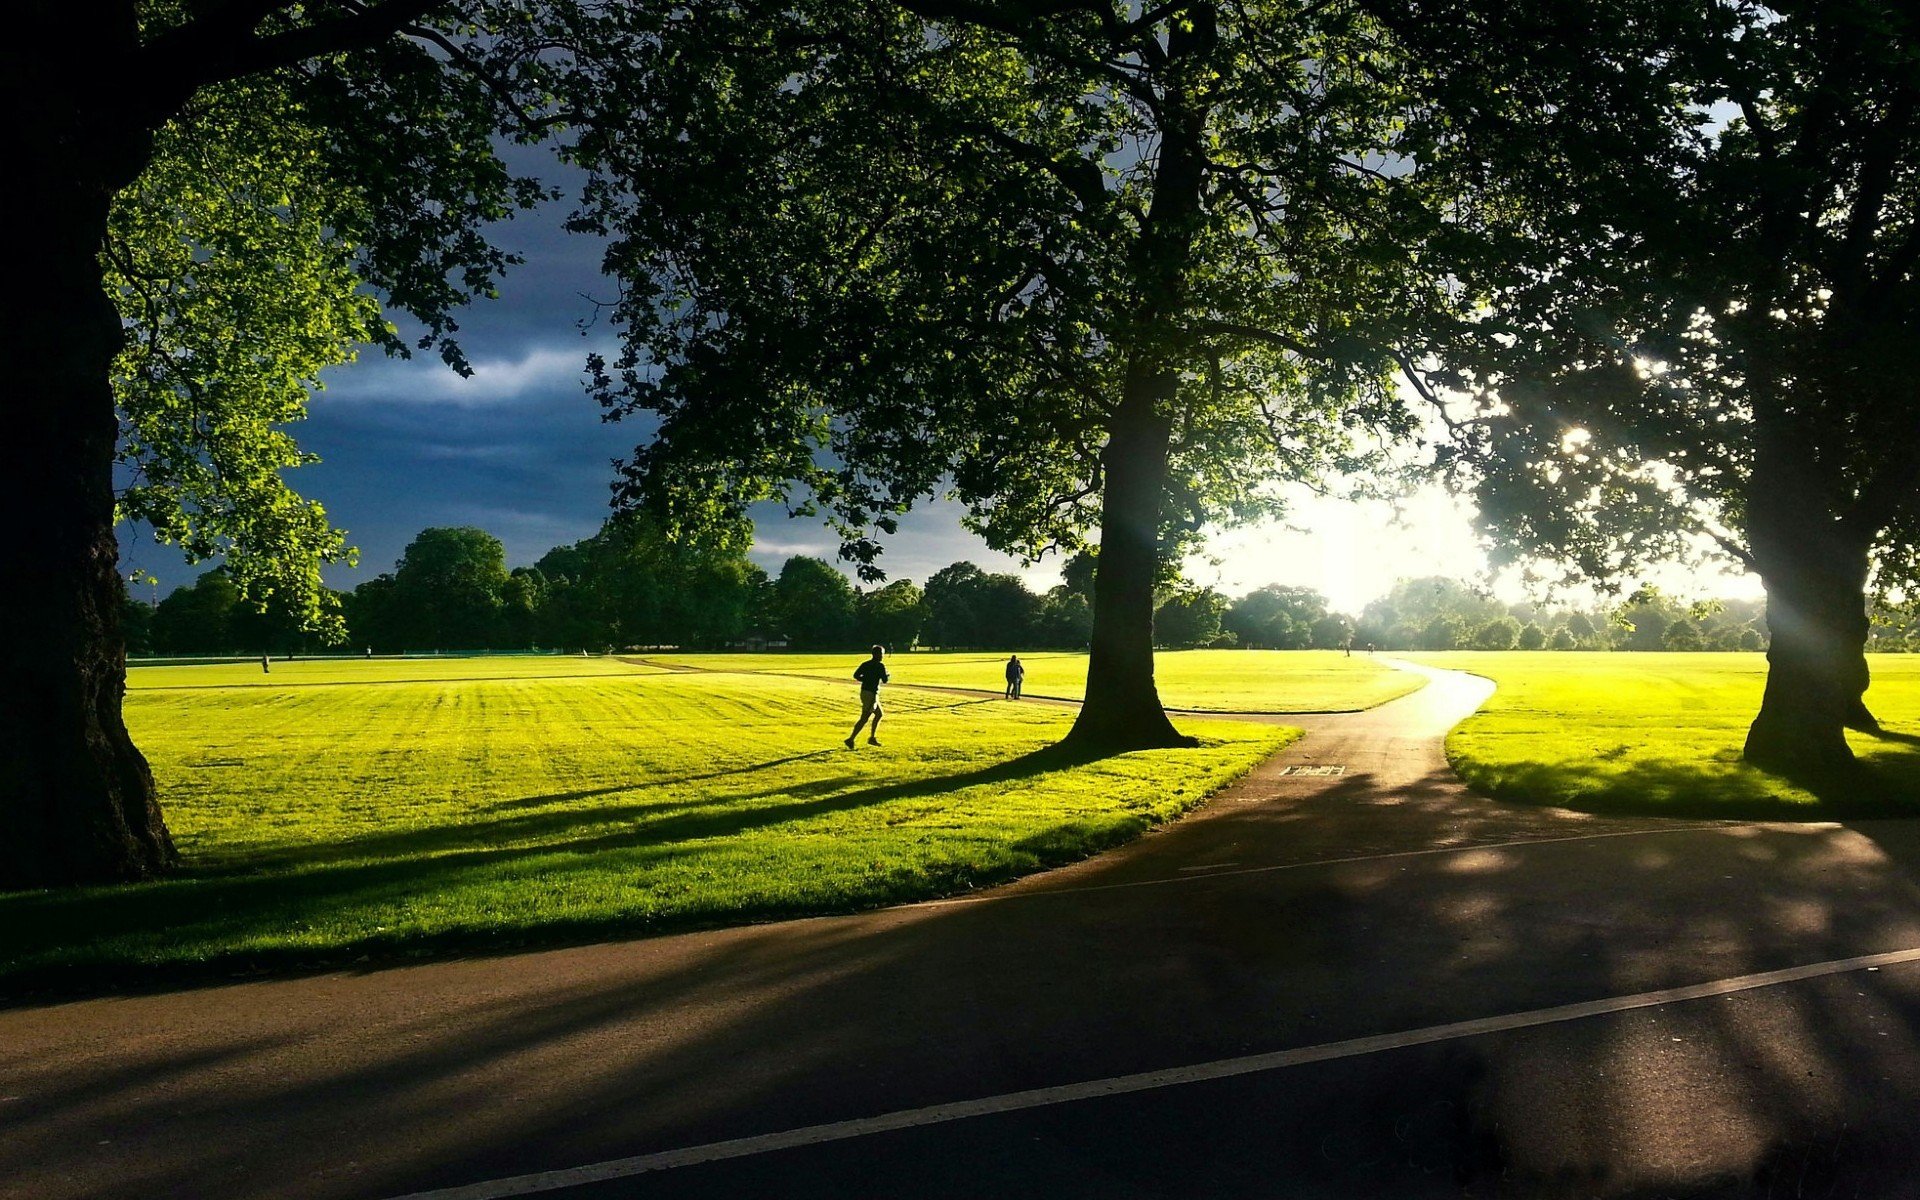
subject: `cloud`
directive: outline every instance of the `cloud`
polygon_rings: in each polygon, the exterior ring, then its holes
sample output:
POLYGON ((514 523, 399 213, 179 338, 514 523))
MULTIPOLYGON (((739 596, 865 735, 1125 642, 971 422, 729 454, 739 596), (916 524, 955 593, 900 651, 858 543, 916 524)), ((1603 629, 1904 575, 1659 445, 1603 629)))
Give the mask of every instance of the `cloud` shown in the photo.
POLYGON ((516 358, 473 358, 473 375, 463 378, 435 359, 423 356, 410 360, 366 360, 337 371, 317 402, 380 403, 440 406, 466 410, 496 407, 557 398, 573 399, 583 395, 586 355, 596 350, 605 353, 608 347, 581 339, 565 345, 534 345, 516 358))

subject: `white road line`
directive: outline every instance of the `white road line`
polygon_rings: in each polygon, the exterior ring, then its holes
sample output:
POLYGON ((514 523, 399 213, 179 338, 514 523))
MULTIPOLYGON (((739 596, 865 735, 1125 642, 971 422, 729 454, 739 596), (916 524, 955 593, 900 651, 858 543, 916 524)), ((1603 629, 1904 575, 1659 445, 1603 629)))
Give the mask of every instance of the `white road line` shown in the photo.
POLYGON ((545 1172, 413 1194, 395 1200, 497 1200, 615 1180, 653 1172, 869 1136, 887 1132, 1220 1079, 1458 1039, 1510 1031, 1741 992, 1842 973, 1920 961, 1920 948, 1910 948, 1659 990, 1311 1046, 907 1110, 545 1172))
MULTIPOLYGON (((1397 859, 1627 837, 1636 837, 1754 827, 1758 822, 1731 822, 1609 832, 1440 847, 1215 871, 1117 883, 1043 889, 1007 889, 983 895, 932 900, 897 906, 906 909, 980 904, 1187 883, 1258 874, 1397 859)), ((1802 828, 1839 828, 1838 822, 1800 823, 1802 828)))

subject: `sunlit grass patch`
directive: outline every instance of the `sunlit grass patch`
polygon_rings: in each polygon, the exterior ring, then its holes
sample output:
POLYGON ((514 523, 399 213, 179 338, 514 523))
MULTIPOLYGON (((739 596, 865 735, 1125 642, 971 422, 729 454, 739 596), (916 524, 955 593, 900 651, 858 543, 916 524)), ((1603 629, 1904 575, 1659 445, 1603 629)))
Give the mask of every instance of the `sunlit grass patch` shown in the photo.
POLYGON ((417 676, 335 687, 289 673, 276 684, 139 687, 127 699, 128 722, 152 762, 185 871, 156 885, 0 895, 0 979, 272 967, 462 949, 509 947, 855 909, 981 887, 1110 847, 1184 811, 1285 743, 1291 731, 1222 721, 1190 721, 1201 746, 1072 762, 1046 750, 1067 730, 1071 711, 948 694, 890 690, 881 748, 840 745, 857 712, 852 689, 800 677, 675 674, 628 668, 566 674, 543 658, 522 678, 446 678, 444 661, 406 664, 417 676))
POLYGON ((1920 798, 1920 659, 1898 655, 1870 655, 1875 682, 1867 699, 1891 736, 1849 735, 1862 767, 1853 777, 1802 786, 1744 764, 1740 752, 1765 687, 1764 655, 1720 653, 1459 652, 1408 657, 1486 676, 1499 686, 1486 705, 1451 734, 1447 751, 1458 773, 1475 788, 1502 799, 1595 811, 1684 816, 1815 818, 1874 811, 1901 811, 1920 798))
MULTIPOLYGON (((1420 676, 1394 670, 1365 655, 1348 656, 1336 651, 1163 650, 1156 655, 1156 680, 1163 703, 1175 708, 1217 712, 1322 712, 1362 710, 1412 692, 1424 684, 1420 676)), ((888 657, 889 669, 896 683, 1001 690, 1006 653, 912 652, 888 657)), ((849 678, 862 654, 773 654, 669 654, 654 656, 655 660, 708 669, 849 678)), ((1085 653, 1039 652, 1020 656, 1027 669, 1024 686, 1027 695, 1079 699, 1084 695, 1087 660, 1085 653)))

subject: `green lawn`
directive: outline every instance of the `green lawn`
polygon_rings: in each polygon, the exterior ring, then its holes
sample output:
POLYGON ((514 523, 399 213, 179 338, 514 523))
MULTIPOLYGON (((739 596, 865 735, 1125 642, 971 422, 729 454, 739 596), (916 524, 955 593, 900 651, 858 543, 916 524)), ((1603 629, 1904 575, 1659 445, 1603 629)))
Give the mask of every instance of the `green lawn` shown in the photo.
POLYGON ((135 666, 128 671, 129 690, 229 687, 285 687, 302 684, 317 685, 628 675, 658 671, 610 657, 550 655, 479 655, 470 657, 273 659, 270 671, 263 672, 257 659, 242 662, 177 666, 135 666))
POLYGON ((1072 763, 1044 750, 1066 731, 1071 711, 930 692, 890 691, 882 749, 839 745, 856 712, 852 687, 801 678, 661 673, 602 659, 520 659, 518 678, 499 677, 516 660, 276 664, 271 677, 245 667, 153 667, 134 670, 127 719, 152 763, 187 870, 167 882, 118 888, 0 895, 0 977, 15 986, 170 971, 195 973, 540 943, 850 909, 960 891, 1087 855, 1178 814, 1285 743, 1293 731, 1217 720, 1184 722, 1201 746, 1072 763))
MULTIPOLYGON (((1157 653, 1156 676, 1162 700, 1169 707, 1212 712, 1262 712, 1289 713, 1358 711, 1415 691, 1425 682, 1417 674, 1395 671, 1363 655, 1348 657, 1337 651, 1284 651, 1198 650, 1157 653)), ((1006 654, 913 652, 888 656, 893 681, 1000 691, 1006 654)), ((651 657, 656 661, 709 669, 847 678, 864 656, 859 654, 770 654, 668 654, 651 657)), ((1027 667, 1024 688, 1028 695, 1080 700, 1085 692, 1086 654, 1042 652, 1020 656, 1027 667)))
POLYGON ((1867 700, 1894 737, 1851 736, 1863 765, 1856 777, 1819 784, 1816 792, 1744 765, 1738 755, 1761 697, 1767 664, 1760 653, 1460 653, 1407 655, 1429 664, 1468 671, 1494 680, 1499 688, 1481 711, 1461 724, 1448 740, 1448 755, 1463 778, 1486 794, 1513 801, 1561 805, 1582 810, 1684 816, 1811 818, 1908 809, 1920 794, 1920 656, 1871 655, 1874 681, 1867 700))

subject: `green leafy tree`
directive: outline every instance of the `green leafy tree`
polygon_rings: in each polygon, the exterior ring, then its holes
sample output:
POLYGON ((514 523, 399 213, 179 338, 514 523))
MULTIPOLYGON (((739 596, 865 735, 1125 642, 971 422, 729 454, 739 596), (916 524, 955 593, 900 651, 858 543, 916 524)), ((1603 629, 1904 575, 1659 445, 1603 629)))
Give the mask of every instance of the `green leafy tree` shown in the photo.
POLYGON ((136 599, 129 595, 123 599, 121 620, 127 655, 151 655, 154 651, 152 640, 153 607, 147 601, 136 599))
POLYGON ((1568 628, 1563 627, 1555 630, 1548 644, 1551 649, 1558 651, 1567 651, 1579 648, 1579 642, 1568 628))
POLYGON ((1675 622, 1666 628, 1663 638, 1663 645, 1666 650, 1675 651, 1698 651, 1705 648, 1701 633, 1698 627, 1690 620, 1683 619, 1675 622))
POLYGON ((1611 0, 1575 7, 1544 0, 1390 0, 1382 6, 1428 67, 1441 119, 1424 151, 1423 170, 1471 180, 1472 200, 1457 211, 1447 266, 1483 301, 1479 317, 1432 347, 1430 383, 1479 397, 1479 412, 1455 415, 1454 464, 1477 492, 1484 529, 1509 552, 1557 559, 1590 578, 1611 580, 1657 557, 1687 557, 1704 541, 1760 578, 1768 591, 1769 684, 1744 747, 1748 761, 1784 770, 1843 767, 1853 760, 1843 729, 1877 727, 1865 704, 1868 588, 1912 587, 1920 574, 1920 455, 1908 358, 1920 335, 1920 71, 1920 11, 1888 0, 1775 5, 1611 0))
POLYGON ((1192 589, 1177 594, 1159 607, 1154 616, 1155 641, 1160 645, 1182 649, 1207 645, 1219 637, 1222 630, 1221 618, 1227 607, 1227 598, 1210 589, 1192 589))
MULTIPOLYGON (((603 57, 569 99, 589 120, 573 150, 599 172, 580 226, 610 238, 608 263, 628 284, 612 315, 626 346, 597 379, 614 414, 646 414, 659 431, 628 463, 626 498, 692 523, 765 499, 832 516, 848 554, 868 573, 901 511, 928 494, 950 489, 991 546, 1023 555, 1099 544, 1087 696, 1069 739, 1105 749, 1180 744, 1153 687, 1152 628, 1156 581, 1204 526, 1277 512, 1285 483, 1368 462, 1373 437, 1407 431, 1382 320, 1431 303, 1410 269, 1409 226, 1427 227, 1415 177, 1388 171, 1385 153, 1402 128, 1393 67, 1371 21, 1352 3, 1078 4, 695 1, 670 11, 609 5, 598 40, 625 40, 626 54, 603 57)), ((936 641, 953 637, 928 584, 936 641)))
POLYGON ((1092 609, 1089 597, 1063 585, 1050 590, 1046 597, 1040 620, 1040 644, 1057 649, 1084 650, 1089 642, 1092 630, 1092 609))
POLYGON ((1315 624, 1328 616, 1327 599, 1314 589, 1271 584, 1250 592, 1234 601, 1223 616, 1224 627, 1235 634, 1240 645, 1252 648, 1299 649, 1311 644, 1315 624))
POLYGON ((474 527, 424 529, 406 547, 395 569, 393 595, 403 617, 406 640, 415 649, 481 649, 493 647, 502 637, 502 607, 508 580, 503 544, 493 535, 474 527))
POLYGON ((1352 621, 1344 615, 1335 613, 1325 616, 1314 622, 1311 628, 1311 646, 1317 649, 1340 649, 1346 647, 1353 636, 1354 628, 1352 621))
MULTIPOLYGON (((1529 621, 1520 631, 1517 643, 1518 649, 1530 651, 1544 649, 1548 643, 1548 633, 1537 621, 1529 621)), ((1569 635, 1567 647, 1555 647, 1558 648, 1571 648, 1571 639, 1569 635)))
POLYGON ((153 610, 152 633, 156 649, 163 654, 226 654, 238 649, 231 627, 232 616, 242 602, 239 589, 225 572, 217 569, 203 573, 192 585, 176 588, 153 610))
POLYGON ((930 644, 943 647, 979 646, 987 644, 989 639, 983 636, 983 621, 979 602, 986 575, 976 564, 960 561, 942 569, 929 578, 924 591, 924 602, 928 605, 927 638, 930 644))
POLYGON ((1487 650, 1510 650, 1515 648, 1521 631, 1518 621, 1509 616, 1503 616, 1480 626, 1473 634, 1473 644, 1475 648, 1487 650))
POLYGON ((540 611, 547 601, 548 586, 544 575, 536 568, 517 568, 510 571, 502 596, 501 627, 502 635, 500 644, 503 648, 527 649, 538 644, 540 611))
POLYGON ((496 132, 532 137, 546 103, 544 47, 554 34, 522 4, 490 0, 459 6, 420 0, 106 0, 88 4, 19 0, 0 21, 0 116, 10 159, 9 226, 18 233, 17 286, 0 301, 0 355, 10 364, 3 474, 42 514, 17 528, 13 552, 35 568, 12 595, 17 620, 37 635, 11 653, 0 723, 0 888, 144 878, 174 858, 148 770, 120 715, 125 674, 114 516, 140 516, 195 555, 218 551, 257 600, 275 595, 317 618, 326 604, 315 567, 342 549, 320 510, 285 488, 279 472, 302 458, 277 427, 298 414, 298 392, 363 338, 403 350, 401 335, 373 317, 367 294, 417 318, 417 337, 459 364, 452 310, 491 287, 508 258, 486 243, 481 227, 538 196, 538 187, 511 178, 494 151, 496 132), (116 506, 114 461, 132 488, 116 506))
POLYGON ((858 634, 895 651, 909 651, 916 645, 928 618, 928 608, 920 588, 906 580, 896 580, 881 588, 862 594, 857 605, 858 634))
POLYGON ((789 557, 772 585, 770 603, 773 616, 789 644, 798 649, 843 649, 852 646, 859 638, 855 628, 856 598, 853 586, 843 574, 821 559, 804 556, 789 557))
POLYGON ((1421 629, 1418 640, 1420 648, 1437 651, 1452 650, 1461 645, 1465 632, 1464 622, 1458 615, 1448 612, 1433 615, 1421 629))

